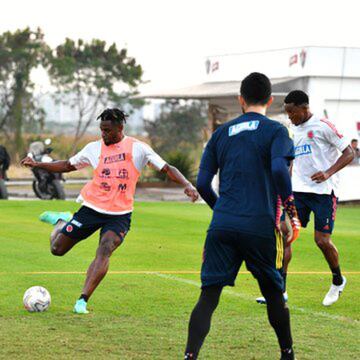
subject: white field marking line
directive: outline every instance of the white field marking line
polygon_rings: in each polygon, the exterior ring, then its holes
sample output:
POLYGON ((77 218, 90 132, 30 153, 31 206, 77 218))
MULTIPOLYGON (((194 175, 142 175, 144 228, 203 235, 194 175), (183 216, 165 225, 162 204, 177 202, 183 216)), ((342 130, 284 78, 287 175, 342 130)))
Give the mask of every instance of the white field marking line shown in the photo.
MULTIPOLYGON (((165 274, 200 274, 200 271, 174 270, 153 270, 149 271, 143 270, 124 270, 120 271, 110 271, 106 274, 113 275, 118 275, 137 274, 142 275, 165 274)), ((9 275, 13 274, 24 275, 81 275, 86 274, 86 271, 36 271, 32 272, 28 271, 22 272, 0 272, 0 275, 9 275)), ((328 271, 296 271, 292 272, 288 272, 287 275, 328 275, 331 273, 328 271)), ((347 271, 341 272, 345 275, 360 275, 360 271, 347 271)), ((252 273, 245 271, 241 271, 238 275, 249 275, 252 273)))
MULTIPOLYGON (((348 322, 358 325, 360 323, 358 320, 342 316, 329 314, 325 312, 313 311, 298 306, 292 305, 288 305, 290 309, 292 309, 308 315, 317 317, 321 317, 337 321, 341 321, 348 322)), ((155 273, 151 274, 162 278, 175 281, 194 286, 200 288, 201 285, 200 282, 194 281, 195 280, 186 279, 162 273, 155 273)), ((249 301, 255 303, 255 299, 252 296, 238 293, 229 289, 225 288, 222 293, 240 298, 244 300, 249 301)))

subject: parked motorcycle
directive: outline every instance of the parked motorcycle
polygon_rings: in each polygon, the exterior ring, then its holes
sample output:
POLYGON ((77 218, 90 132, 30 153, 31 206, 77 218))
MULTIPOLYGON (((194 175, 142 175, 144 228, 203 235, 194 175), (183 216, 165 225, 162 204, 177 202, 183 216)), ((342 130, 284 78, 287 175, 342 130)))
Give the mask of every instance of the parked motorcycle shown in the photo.
MULTIPOLYGON (((37 197, 44 200, 55 199, 65 199, 65 194, 62 182, 65 181, 61 173, 53 173, 43 169, 37 168, 32 168, 31 170, 35 178, 32 184, 33 190, 37 197)), ((51 140, 46 138, 45 143, 38 141, 30 144, 28 156, 33 158, 36 162, 42 162, 46 163, 54 161, 52 157, 49 154, 54 150, 50 147, 44 147, 50 145, 51 140)))

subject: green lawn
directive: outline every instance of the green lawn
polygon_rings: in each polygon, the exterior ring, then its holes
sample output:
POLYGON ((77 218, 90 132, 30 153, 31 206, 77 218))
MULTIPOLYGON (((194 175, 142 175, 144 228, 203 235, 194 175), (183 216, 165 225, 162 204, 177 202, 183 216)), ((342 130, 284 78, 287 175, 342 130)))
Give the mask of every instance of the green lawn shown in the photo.
MULTIPOLYGON (((81 290, 86 270, 94 255, 98 240, 98 234, 79 244, 64 257, 53 257, 49 251, 48 236, 52 226, 38 222, 37 217, 43 210, 76 210, 78 205, 70 202, 22 201, 1 201, 0 209, 0 358, 13 359, 182 359, 189 315, 198 297, 199 276, 196 272, 200 269, 202 246, 211 214, 206 206, 180 203, 137 203, 130 232, 124 244, 116 251, 111 260, 110 272, 95 293, 89 304, 90 315, 84 316, 72 315, 72 307, 81 290), (41 285, 47 288, 52 296, 52 304, 48 312, 31 314, 26 312, 22 305, 22 296, 27 287, 41 285)), ((331 282, 326 263, 313 241, 311 229, 303 231, 301 237, 294 245, 293 259, 289 270, 295 273, 288 275, 288 286, 294 342, 298 360, 307 359, 341 360, 360 359, 359 341, 360 335, 360 262, 359 245, 360 223, 360 207, 339 207, 334 239, 340 253, 342 269, 347 276, 348 284, 339 302, 329 308, 322 307, 321 302, 331 282)), ((226 291, 214 316, 212 330, 203 347, 200 359, 279 359, 275 336, 267 322, 265 306, 256 305, 254 298, 259 295, 255 280, 245 271, 238 276, 237 286, 226 291)))

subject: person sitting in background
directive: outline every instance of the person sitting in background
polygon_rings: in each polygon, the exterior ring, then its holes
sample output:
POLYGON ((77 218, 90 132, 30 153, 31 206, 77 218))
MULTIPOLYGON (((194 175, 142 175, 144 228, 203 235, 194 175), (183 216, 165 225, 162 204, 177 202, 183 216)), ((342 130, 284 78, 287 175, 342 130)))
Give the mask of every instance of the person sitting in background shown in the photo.
POLYGON ((351 142, 351 146, 354 151, 355 155, 353 161, 352 159, 351 165, 359 165, 360 163, 360 149, 358 147, 358 140, 356 139, 352 139, 351 142))

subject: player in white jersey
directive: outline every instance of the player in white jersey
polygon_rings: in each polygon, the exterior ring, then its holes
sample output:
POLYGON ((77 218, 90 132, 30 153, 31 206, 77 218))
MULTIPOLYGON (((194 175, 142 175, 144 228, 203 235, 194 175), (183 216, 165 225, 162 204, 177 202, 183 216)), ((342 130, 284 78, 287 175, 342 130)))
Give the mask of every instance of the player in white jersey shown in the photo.
MULTIPOLYGON (((337 130, 333 124, 326 119, 321 119, 312 114, 309 107, 309 98, 303 91, 297 90, 289 93, 285 99, 285 109, 292 124, 291 129, 294 135, 295 155, 292 168, 292 182, 296 205, 302 226, 305 227, 309 221, 310 213, 314 212, 315 242, 322 252, 332 272, 333 277, 331 286, 323 301, 323 306, 329 306, 337 301, 346 284, 346 278, 341 275, 338 251, 331 239, 335 218, 337 202, 338 172, 352 161, 354 157, 354 153, 351 147, 337 130)), ((291 258, 291 249, 289 245, 285 252, 284 267, 286 270, 291 258)))
MULTIPOLYGON (((322 252, 332 272, 333 278, 331 287, 323 300, 323 306, 329 306, 337 301, 346 284, 346 278, 341 274, 338 251, 331 239, 331 235, 333 231, 337 204, 338 171, 350 163, 354 157, 354 153, 351 147, 337 130, 333 124, 326 119, 321 119, 312 114, 309 107, 309 97, 302 91, 296 90, 289 93, 284 100, 285 109, 292 124, 291 128, 295 147, 295 158, 292 165, 292 185, 298 214, 302 227, 306 227, 310 218, 310 213, 314 212, 315 242, 322 252)), ((285 285, 288 265, 291 259, 292 251, 289 243, 285 250, 283 274, 285 285)), ((265 303, 265 298, 257 298, 257 303, 265 303)), ((286 287, 284 288, 284 297, 287 301, 286 287)), ((282 231, 286 231, 286 226, 282 225, 282 231)))

